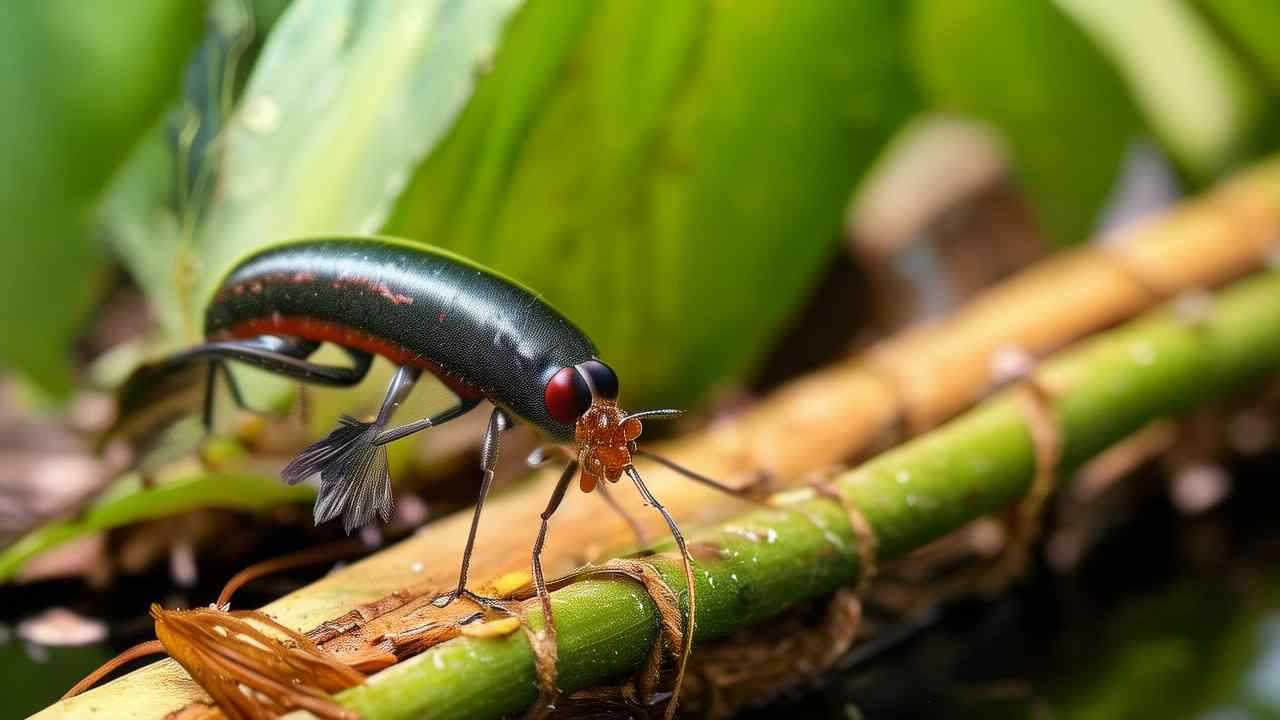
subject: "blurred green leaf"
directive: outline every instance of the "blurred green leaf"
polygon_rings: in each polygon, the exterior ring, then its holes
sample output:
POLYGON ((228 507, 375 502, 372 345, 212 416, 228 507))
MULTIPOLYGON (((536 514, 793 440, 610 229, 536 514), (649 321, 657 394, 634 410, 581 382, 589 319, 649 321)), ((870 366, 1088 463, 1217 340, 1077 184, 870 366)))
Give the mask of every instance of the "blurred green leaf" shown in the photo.
POLYGON ((1227 167, 1254 128, 1264 101, 1242 64, 1182 0, 1055 0, 1056 4, 1088 32, 1124 76, 1148 122, 1184 167, 1204 181, 1227 167))
POLYGON ((79 518, 53 522, 31 532, 0 552, 0 582, 9 581, 32 558, 55 547, 87 534, 124 526, 137 522, 204 508, 217 508, 243 510, 258 510, 289 502, 305 502, 314 498, 315 489, 307 485, 288 486, 275 479, 253 474, 204 474, 174 481, 150 488, 143 488, 136 476, 131 482, 118 484, 110 494, 100 499, 79 518))
POLYGON ((0 8, 0 141, 0 216, 4 216, 6 232, 0 240, 0 266, 5 270, 0 289, 0 362, 23 371, 47 390, 59 395, 70 387, 69 358, 72 342, 93 298, 101 255, 90 233, 91 210, 103 186, 141 133, 150 126, 178 83, 180 64, 197 37, 202 5, 182 0, 139 0, 125 4, 71 0, 5 3, 0 8))
POLYGON ((1251 0, 1196 0, 1196 5, 1244 51, 1248 53, 1250 58, 1263 72, 1273 91, 1280 88, 1280 43, 1275 42, 1280 33, 1280 3, 1251 0))
POLYGON ((241 94, 231 87, 236 63, 244 70, 244 21, 236 3, 219 3, 206 42, 188 70, 184 109, 173 129, 159 128, 133 156, 114 188, 105 214, 112 241, 160 313, 170 344, 195 341, 202 331, 204 302, 232 263, 250 252, 302 234, 377 231, 413 169, 452 122, 470 95, 477 68, 491 56, 504 21, 521 0, 488 0, 481 2, 366 3, 355 0, 298 0, 279 13, 283 2, 261 2, 253 7, 257 33, 278 14, 241 94), (174 163, 187 183, 174 189, 174 163), (234 110, 224 107, 237 93, 243 97, 234 110))
POLYGON ((179 259, 182 251, 182 223, 172 206, 175 174, 173 147, 166 136, 165 123, 150 132, 137 147, 110 187, 99 212, 108 242, 115 253, 130 270, 135 281, 151 301, 151 309, 164 335, 175 341, 188 335, 187 318, 179 290, 181 279, 179 259))
POLYGON ((157 124, 138 145, 109 188, 99 218, 109 244, 150 300, 161 331, 150 340, 156 353, 199 338, 198 314, 193 307, 194 261, 191 255, 196 222, 216 187, 217 158, 216 141, 233 109, 233 103, 269 31, 289 4, 283 0, 258 0, 247 7, 243 0, 211 0, 203 39, 184 69, 181 100, 165 121, 157 124))
POLYGON ((376 233, 415 167, 451 124, 470 96, 477 68, 493 54, 503 24, 520 0, 490 0, 483 2, 366 3, 359 0, 299 0, 290 5, 272 31, 256 63, 240 103, 220 139, 221 164, 217 171, 217 188, 195 234, 196 288, 190 312, 201 318, 204 303, 230 266, 244 255, 288 238, 311 234, 376 233))
POLYGON ((913 60, 920 82, 937 105, 969 114, 994 125, 1009 142, 1016 170, 1035 201, 1048 234, 1059 243, 1074 243, 1086 239, 1119 171, 1128 143, 1143 130, 1139 114, 1118 75, 1078 28, 1049 2, 1018 0, 918 0, 911 27, 913 60))
POLYGON ((680 0, 646 3, 543 2, 531 2, 513 22, 494 64, 456 128, 415 177, 385 231, 445 246, 511 275, 543 293, 593 337, 622 375, 629 404, 683 403, 749 368, 813 282, 815 274, 834 249, 850 192, 890 134, 917 105, 901 63, 901 14, 898 3, 697 3, 680 0))
POLYGON ((1053 716, 1070 720, 1118 720, 1148 718, 1280 718, 1280 676, 1275 675, 1280 657, 1280 587, 1273 573, 1250 582, 1248 593, 1207 582, 1186 583, 1131 603, 1099 629, 1094 641, 1086 644, 1087 664, 1078 664, 1082 672, 1062 683, 1050 677, 1053 716))

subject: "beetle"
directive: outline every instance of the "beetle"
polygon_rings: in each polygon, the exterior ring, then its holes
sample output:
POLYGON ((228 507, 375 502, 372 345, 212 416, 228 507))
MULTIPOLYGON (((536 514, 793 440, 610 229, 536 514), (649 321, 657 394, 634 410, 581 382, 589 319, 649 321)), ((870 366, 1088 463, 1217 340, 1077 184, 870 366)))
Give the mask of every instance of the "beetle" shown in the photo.
POLYGON ((632 459, 643 453, 686 477, 736 495, 744 493, 637 448, 643 420, 676 417, 681 411, 666 409, 627 413, 618 406, 619 380, 584 332, 531 290, 513 280, 452 253, 426 245, 392 238, 306 238, 263 250, 236 264, 219 284, 204 314, 206 342, 136 370, 122 387, 117 432, 144 435, 154 423, 171 420, 176 409, 164 407, 163 396, 203 378, 203 421, 211 429, 215 386, 221 377, 241 408, 246 405, 226 363, 239 362, 306 383, 348 387, 363 380, 376 354, 398 366, 377 415, 368 422, 345 416, 330 434, 302 451, 283 469, 282 478, 291 484, 319 475, 320 487, 313 511, 316 524, 341 516, 347 533, 379 516, 385 523, 393 504, 385 447, 391 442, 456 419, 488 400, 494 405, 480 446, 482 480, 455 588, 438 599, 441 606, 460 596, 490 604, 467 589, 469 564, 484 503, 493 481, 503 433, 520 419, 535 426, 571 455, 545 510, 532 558, 535 587, 548 610, 540 557, 550 519, 576 475, 585 493, 627 475, 646 503, 662 515, 682 555, 689 584, 689 611, 684 652, 687 658, 694 605, 691 560, 678 524, 646 486, 632 459), (424 373, 435 376, 458 397, 453 408, 393 427, 392 416, 424 373), (340 346, 351 359, 350 367, 320 364, 308 359, 325 342, 340 346))

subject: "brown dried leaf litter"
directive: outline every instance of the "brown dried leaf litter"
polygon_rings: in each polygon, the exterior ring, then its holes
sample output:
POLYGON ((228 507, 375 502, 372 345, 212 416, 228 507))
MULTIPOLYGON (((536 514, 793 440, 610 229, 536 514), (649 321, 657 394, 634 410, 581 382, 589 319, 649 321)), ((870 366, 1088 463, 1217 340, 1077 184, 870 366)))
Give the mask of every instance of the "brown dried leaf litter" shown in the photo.
POLYGON ((364 682, 364 676, 334 659, 303 635, 281 625, 261 612, 206 609, 172 611, 153 605, 151 610, 158 638, 168 653, 206 690, 222 712, 232 720, 256 720, 274 717, 302 709, 326 720, 356 720, 354 713, 333 703, 332 694, 364 682))

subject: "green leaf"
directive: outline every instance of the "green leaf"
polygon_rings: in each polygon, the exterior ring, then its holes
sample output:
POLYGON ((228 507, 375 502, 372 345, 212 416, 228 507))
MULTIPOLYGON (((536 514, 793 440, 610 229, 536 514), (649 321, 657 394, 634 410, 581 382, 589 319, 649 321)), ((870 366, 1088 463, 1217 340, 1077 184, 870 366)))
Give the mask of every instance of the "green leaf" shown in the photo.
POLYGON ((683 403, 751 367, 799 301, 835 245, 849 194, 888 136, 917 105, 900 63, 900 12, 896 3, 696 3, 680 0, 646 3, 600 3, 533 1, 515 18, 493 66, 455 130, 421 168, 385 231, 438 244, 505 272, 540 291, 590 334, 624 379, 629 404, 683 403))
POLYGON ((501 26, 520 0, 474 2, 368 3, 357 0, 300 0, 289 7, 273 29, 257 61, 236 113, 223 132, 217 188, 196 236, 196 287, 190 311, 198 314, 229 266, 246 254, 291 237, 312 234, 377 232, 415 167, 449 127, 471 93, 477 68, 492 55, 501 26))
POLYGON ((1180 162, 1195 176, 1205 180, 1224 169, 1246 142, 1263 108, 1263 98, 1240 62, 1182 0, 1055 0, 1056 4, 1088 32, 1124 76, 1148 122, 1180 162))
POLYGON ((921 0, 916 4, 911 29, 912 53, 917 76, 933 101, 944 108, 972 115, 995 126, 1009 142, 1015 168, 1035 202, 1048 234, 1059 243, 1075 243, 1086 239, 1118 173, 1129 142, 1143 129, 1140 116, 1121 79, 1083 33, 1054 6, 1046 2, 1018 0, 921 0))
POLYGON ((35 3, 5 3, 0 10, 0 176, 0 215, 5 218, 0 254, 5 279, 0 286, 0 362, 24 372, 50 392, 61 394, 70 388, 70 347, 94 296, 102 256, 90 234, 91 211, 106 181, 125 157, 131 144, 150 126, 178 83, 180 63, 195 41, 201 13, 199 4, 177 0, 138 0, 122 6, 114 3, 53 0, 35 3))
POLYGON ((170 482, 151 488, 144 488, 136 477, 115 487, 111 494, 100 499, 79 518, 53 522, 33 531, 0 552, 0 582, 8 581, 32 558, 54 547, 88 534, 123 526, 137 522, 204 508, 218 508, 250 511, 264 509, 288 502, 306 502, 314 497, 315 491, 309 485, 288 486, 275 479, 252 474, 204 474, 170 482))
POLYGON ((1254 0, 1197 0, 1196 5, 1241 48, 1248 53, 1249 57, 1263 72, 1272 90, 1280 89, 1280 46, 1275 40, 1280 33, 1280 4, 1272 2, 1258 2, 1254 0))
POLYGON ((167 124, 163 123, 146 135, 111 185, 99 212, 99 218, 109 244, 116 255, 130 270, 134 280, 151 301, 150 306, 163 336, 174 341, 189 336, 192 331, 186 324, 188 315, 179 289, 186 278, 180 270, 183 245, 183 224, 172 206, 174 178, 174 151, 166 132, 167 124))
POLYGON ((248 253, 301 234, 376 232, 411 172, 450 125, 470 95, 477 68, 491 56, 503 22, 521 0, 448 3, 437 0, 409 5, 341 0, 299 0, 282 9, 282 2, 256 3, 251 26, 236 3, 219 3, 205 44, 188 71, 184 112, 172 128, 156 128, 115 184, 105 215, 112 242, 157 308, 168 344, 185 344, 201 336, 204 302, 232 263, 248 253), (255 60, 244 91, 236 92, 230 72, 249 64, 243 53, 248 31, 275 22, 255 60), (174 190, 174 164, 183 171, 187 183, 174 190), (229 113, 225 103, 238 94, 243 100, 229 113))

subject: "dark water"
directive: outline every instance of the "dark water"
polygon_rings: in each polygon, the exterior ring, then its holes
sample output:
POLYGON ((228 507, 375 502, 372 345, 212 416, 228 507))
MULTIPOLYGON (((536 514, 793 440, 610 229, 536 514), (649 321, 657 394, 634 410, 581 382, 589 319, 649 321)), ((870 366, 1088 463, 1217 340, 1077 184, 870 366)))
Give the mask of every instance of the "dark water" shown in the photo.
MULTIPOLYGON (((873 655, 855 654, 855 664, 741 716, 750 720, 786 715, 808 718, 1008 718, 1051 719, 1201 718, 1207 720, 1280 720, 1280 483, 1280 453, 1233 465, 1234 493, 1223 506, 1193 519, 1180 516, 1162 495, 1153 495, 1093 548, 1075 573, 1062 577, 1042 567, 997 600, 964 602, 945 609, 922 627, 873 655)), ((107 592, 95 592, 80 582, 62 581, 0 590, 0 685, 6 692, 0 718, 23 717, 48 705, 85 674, 126 646, 154 637, 145 611, 151 601, 186 607, 209 602, 236 568, 204 564, 196 587, 176 592, 166 571, 121 579, 107 592), (35 648, 12 637, 13 622, 56 604, 108 622, 111 633, 106 643, 82 648, 35 648)), ((251 585, 237 599, 242 607, 264 603, 318 575, 318 571, 251 585)), ((262 543, 275 554, 289 552, 316 540, 282 532, 262 543)))

